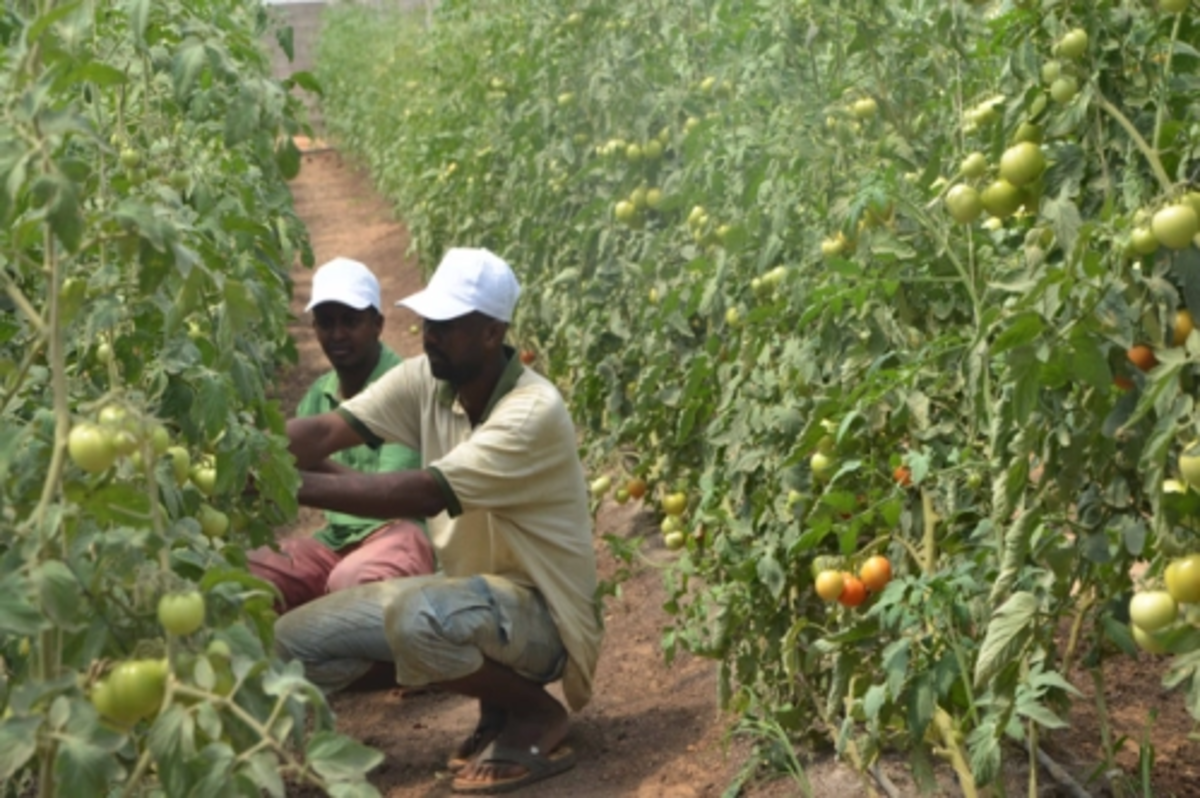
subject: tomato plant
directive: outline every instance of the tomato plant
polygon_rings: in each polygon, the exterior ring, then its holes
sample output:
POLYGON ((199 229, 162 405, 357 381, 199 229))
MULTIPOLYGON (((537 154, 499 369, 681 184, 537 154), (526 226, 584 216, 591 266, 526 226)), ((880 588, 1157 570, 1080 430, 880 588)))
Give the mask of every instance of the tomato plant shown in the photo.
MULTIPOLYGON (((0 252, 0 509, 0 780, 13 795, 283 794, 285 779, 351 795, 373 795, 364 775, 380 756, 338 735, 327 702, 298 667, 272 656, 272 594, 245 570, 246 550, 273 539, 273 528, 295 517, 297 478, 286 449, 283 414, 268 389, 275 369, 296 358, 288 333, 289 270, 298 261, 313 263, 306 232, 293 210, 286 182, 301 166, 292 136, 306 130, 292 85, 318 86, 305 72, 284 83, 271 78, 264 10, 225 0, 132 3, 14 3, 0 17, 0 252), (209 537, 203 504, 222 514, 237 505, 248 522, 236 535, 209 537), (228 691, 219 693, 212 668, 196 659, 214 639, 227 645, 228 691), (193 453, 212 472, 189 484, 193 453), (240 493, 250 476, 260 491, 252 498, 240 493)), ((280 46, 290 49, 290 32, 274 31, 280 46)))

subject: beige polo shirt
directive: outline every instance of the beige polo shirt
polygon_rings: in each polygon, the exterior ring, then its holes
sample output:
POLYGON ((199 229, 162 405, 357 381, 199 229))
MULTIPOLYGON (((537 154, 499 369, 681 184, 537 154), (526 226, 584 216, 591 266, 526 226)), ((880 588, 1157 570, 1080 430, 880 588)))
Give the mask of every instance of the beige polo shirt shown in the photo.
POLYGON ((479 425, 474 428, 450 385, 433 378, 425 356, 407 359, 340 406, 339 411, 370 443, 399 442, 420 452, 423 466, 439 481, 446 495, 448 510, 428 521, 429 533, 445 573, 452 578, 480 574, 499 575, 540 591, 547 603, 569 656, 563 687, 569 705, 577 711, 588 702, 603 633, 597 606, 597 573, 585 475, 578 455, 575 429, 560 393, 547 379, 527 369, 512 354, 479 425))

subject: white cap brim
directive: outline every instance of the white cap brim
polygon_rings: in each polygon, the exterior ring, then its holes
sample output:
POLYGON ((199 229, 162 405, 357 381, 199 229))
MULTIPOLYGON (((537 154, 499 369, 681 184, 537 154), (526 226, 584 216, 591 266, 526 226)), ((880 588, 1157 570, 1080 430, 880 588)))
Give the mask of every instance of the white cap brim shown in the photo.
POLYGON ((322 296, 312 299, 305 308, 305 312, 311 312, 313 308, 321 304, 334 303, 341 304, 352 308, 356 310, 363 310, 373 306, 370 301, 364 301, 360 296, 352 295, 339 296, 336 293, 326 292, 322 296))
POLYGON ((396 306, 406 307, 422 318, 434 321, 446 321, 464 316, 477 310, 469 304, 445 295, 434 293, 426 289, 409 296, 396 302, 396 306))

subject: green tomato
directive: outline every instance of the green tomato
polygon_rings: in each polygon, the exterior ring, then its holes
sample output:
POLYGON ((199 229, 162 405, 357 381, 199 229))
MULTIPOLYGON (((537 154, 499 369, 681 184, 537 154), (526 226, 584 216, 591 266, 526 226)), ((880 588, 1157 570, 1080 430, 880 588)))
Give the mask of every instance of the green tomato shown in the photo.
POLYGON ((111 431, 95 424, 85 422, 72 427, 68 437, 68 453, 75 463, 89 473, 99 473, 111 467, 117 456, 117 452, 111 431))
POLYGON ((810 460, 810 464, 814 477, 818 479, 825 479, 832 475, 836 465, 834 459, 822 452, 818 451, 811 456, 810 460))
POLYGON ((178 485, 182 486, 187 482, 190 470, 190 456, 187 450, 180 446, 169 446, 165 454, 170 457, 175 478, 178 485))
POLYGON ((163 456, 168 450, 170 446, 170 436, 168 431, 163 425, 155 423, 151 428, 149 437, 152 448, 156 456, 163 456))
POLYGON ((945 201, 947 211, 956 222, 963 224, 969 224, 975 221, 982 214, 983 204, 979 194, 973 187, 963 184, 959 184, 950 189, 946 196, 945 201))
POLYGON ((1081 57, 1086 51, 1088 46, 1088 34, 1082 28, 1077 28, 1070 31, 1061 38, 1056 47, 1058 54, 1064 57, 1073 59, 1081 57))
POLYGON ((1168 593, 1177 602, 1193 604, 1200 603, 1200 554, 1192 554, 1172 561, 1168 566, 1165 572, 1164 579, 1168 593))
POLYGON ((1192 208, 1186 204, 1166 206, 1154 214, 1151 223, 1151 229, 1160 244, 1174 250, 1185 249, 1191 246, 1193 237, 1200 231, 1200 219, 1192 208))
POLYGON ((1067 104, 1078 94, 1078 83, 1073 77, 1065 76, 1054 81, 1050 87, 1050 95, 1058 104, 1067 104))
POLYGON ((1044 170, 1046 166, 1046 160, 1039 146, 1031 142, 1020 142, 1008 148, 1002 155, 999 166, 999 176, 1013 185, 1018 187, 1026 185, 1036 179, 1044 170))
POLYGON ((209 458, 190 469, 190 477, 192 482, 201 493, 206 496, 212 496, 214 492, 217 476, 216 469, 209 458))
POLYGON ((1161 654, 1168 653, 1165 645, 1155 633, 1149 632, 1135 625, 1131 625, 1131 630, 1132 636, 1136 644, 1145 651, 1152 654, 1161 654))
POLYGON ((160 623, 169 634, 183 636, 193 633, 203 625, 205 614, 205 602, 202 594, 196 590, 183 593, 167 594, 160 599, 157 612, 160 623))
POLYGON ((230 519, 225 513, 204 502, 200 507, 198 513, 198 519, 203 533, 210 538, 222 538, 230 527, 230 519))
POLYGON ((1163 629, 1176 619, 1178 610, 1176 602, 1169 592, 1160 590, 1140 592, 1134 595, 1130 603, 1129 611, 1131 620, 1135 626, 1147 632, 1154 632, 1163 629))
POLYGON ((686 540, 684 532, 677 530, 664 535, 664 543, 667 548, 671 550, 678 550, 684 547, 686 540))
POLYGON ((666 495, 663 499, 662 504, 663 511, 670 516, 679 516, 683 514, 687 506, 687 495, 681 492, 677 492, 666 495))
POLYGON ((607 474, 598 478, 591 483, 589 487, 592 496, 598 498, 606 494, 611 487, 611 479, 607 474))
POLYGON ((979 152, 973 152, 964 159, 961 166, 961 172, 963 176, 971 179, 982 177, 986 172, 988 164, 985 156, 979 152))
POLYGON ((107 680, 112 693, 111 698, 114 710, 122 717, 144 718, 155 713, 162 703, 168 667, 166 660, 132 660, 118 665, 109 676, 107 680))

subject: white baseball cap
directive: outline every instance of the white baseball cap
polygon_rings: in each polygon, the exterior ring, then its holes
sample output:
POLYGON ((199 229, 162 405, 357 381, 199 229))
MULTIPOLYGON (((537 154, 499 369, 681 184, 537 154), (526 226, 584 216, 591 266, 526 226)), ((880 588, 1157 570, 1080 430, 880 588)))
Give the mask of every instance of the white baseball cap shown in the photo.
POLYGON ((447 251, 425 289, 395 303, 413 310, 420 317, 434 321, 446 321, 476 311, 503 322, 510 322, 521 289, 516 277, 507 263, 492 252, 481 248, 452 248, 447 251))
POLYGON ((381 295, 379 282, 370 269, 360 262, 346 258, 338 257, 320 266, 313 275, 311 299, 305 309, 306 313, 318 305, 327 302, 339 303, 361 311, 371 306, 381 312, 381 295))

